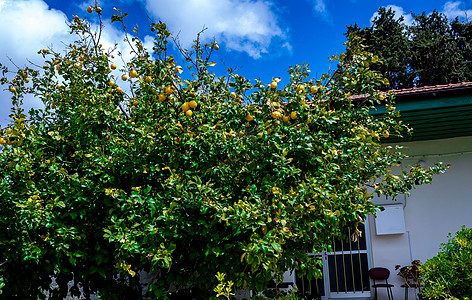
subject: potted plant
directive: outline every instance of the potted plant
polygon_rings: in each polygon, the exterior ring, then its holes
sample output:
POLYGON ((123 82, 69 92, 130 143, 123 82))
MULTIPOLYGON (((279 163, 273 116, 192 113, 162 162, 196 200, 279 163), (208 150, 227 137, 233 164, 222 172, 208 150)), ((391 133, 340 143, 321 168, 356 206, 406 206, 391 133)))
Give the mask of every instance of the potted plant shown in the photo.
MULTIPOLYGON (((403 278, 404 282, 405 283, 401 286, 406 289, 413 288, 415 289, 415 294, 417 299, 418 298, 418 294, 421 290, 421 286, 419 280, 420 275, 419 268, 420 264, 422 263, 418 260, 413 260, 411 264, 412 265, 405 266, 397 265, 395 266, 395 270, 399 270, 398 271, 397 275, 403 278)), ((404 293, 408 293, 407 289, 404 293)))

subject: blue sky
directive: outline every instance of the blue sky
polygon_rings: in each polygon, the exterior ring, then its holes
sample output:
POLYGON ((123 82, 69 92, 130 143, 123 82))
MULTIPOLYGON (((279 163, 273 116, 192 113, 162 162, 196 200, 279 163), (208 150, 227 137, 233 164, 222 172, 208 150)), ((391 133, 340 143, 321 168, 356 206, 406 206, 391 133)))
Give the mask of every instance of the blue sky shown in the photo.
MULTIPOLYGON (((181 43, 188 47, 195 36, 204 26, 208 28, 202 38, 210 41, 216 40, 221 47, 212 60, 217 61, 216 72, 224 76, 225 64, 238 69, 238 73, 250 79, 260 78, 264 82, 269 82, 272 77, 288 78, 288 66, 305 62, 310 64, 313 77, 319 77, 331 68, 327 57, 343 51, 344 33, 347 25, 357 23, 362 27, 370 25, 371 18, 380 6, 391 6, 400 15, 404 15, 406 21, 411 22, 411 13, 431 12, 436 9, 450 17, 472 15, 472 1, 421 0, 417 1, 391 0, 386 1, 356 0, 336 1, 332 0, 214 0, 102 0, 98 3, 103 9, 105 24, 104 45, 111 45, 115 42, 121 43, 123 35, 108 22, 116 7, 130 14, 126 21, 130 28, 139 23, 140 35, 150 45, 149 17, 155 21, 160 20, 168 24, 169 29, 179 35, 181 43)), ((71 20, 71 15, 87 16, 95 23, 94 14, 86 13, 86 8, 95 2, 91 0, 0 0, 0 62, 10 66, 9 57, 18 65, 24 66, 28 59, 41 65, 42 59, 36 52, 44 47, 53 47, 56 51, 63 48, 62 41, 67 43, 71 39, 64 20, 71 20)), ((8 91, 0 91, 0 125, 5 127, 10 105, 8 91)), ((27 107, 39 107, 39 103, 33 99, 26 99, 27 107)), ((126 46, 120 43, 120 50, 126 52, 126 46)))

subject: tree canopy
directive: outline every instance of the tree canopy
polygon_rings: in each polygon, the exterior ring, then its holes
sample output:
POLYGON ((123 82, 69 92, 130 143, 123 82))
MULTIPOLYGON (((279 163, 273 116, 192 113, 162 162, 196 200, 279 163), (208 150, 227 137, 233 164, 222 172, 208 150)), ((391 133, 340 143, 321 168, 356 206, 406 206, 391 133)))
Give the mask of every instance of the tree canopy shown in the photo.
POLYGON ((434 10, 432 14, 412 14, 414 20, 412 24, 405 24, 403 17, 397 18, 391 8, 380 7, 370 27, 361 28, 356 24, 347 27, 346 36, 358 36, 365 39, 365 45, 369 46, 369 51, 379 56, 382 63, 373 66, 373 70, 381 72, 388 80, 390 84, 383 87, 383 89, 397 89, 413 87, 463 82, 472 80, 472 42, 471 37, 472 23, 467 20, 456 19, 449 21, 445 15, 434 10))
MULTIPOLYGON (((62 53, 47 48, 39 51, 45 60, 43 68, 33 66, 12 70, 2 67, 4 76, 1 81, 11 93, 12 105, 11 123, 0 131, 0 253, 3 299, 35 299, 39 298, 62 299, 68 294, 89 297, 94 293, 105 299, 169 298, 184 291, 200 299, 215 298, 214 289, 222 275, 237 288, 263 290, 267 281, 290 269, 309 277, 320 276, 320 259, 307 254, 324 250, 333 238, 342 237, 347 227, 356 228, 369 213, 374 213, 373 195, 406 193, 417 184, 426 183, 444 169, 440 164, 429 169, 413 166, 394 176, 390 169, 405 157, 400 147, 382 146, 381 139, 408 133, 408 127, 399 121, 392 94, 376 91, 375 87, 384 83, 384 78, 369 67, 378 62, 377 56, 367 52, 356 37, 347 43, 347 53, 331 58, 340 67, 334 75, 310 80, 307 64, 289 67, 289 83, 281 87, 277 78, 270 82, 252 81, 232 72, 222 77, 212 73, 211 53, 219 48, 215 42, 202 45, 198 36, 191 51, 182 49, 181 56, 167 55, 170 33, 162 21, 150 24, 155 36, 153 54, 146 51, 136 32, 125 35, 133 50, 133 58, 125 63, 118 76, 113 74, 115 57, 100 44, 100 35, 92 31, 87 20, 75 16, 69 27, 78 39, 62 53), (43 100, 44 108, 25 113, 22 107, 23 96, 31 94, 43 100), (375 104, 386 107, 385 113, 375 117, 368 112, 375 104), (352 101, 351 92, 369 95, 362 101, 352 101), (142 282, 143 271, 148 272, 146 284, 142 282)), ((126 15, 118 11, 111 21, 122 23, 126 15)), ((89 9, 100 14, 100 8, 89 9)))

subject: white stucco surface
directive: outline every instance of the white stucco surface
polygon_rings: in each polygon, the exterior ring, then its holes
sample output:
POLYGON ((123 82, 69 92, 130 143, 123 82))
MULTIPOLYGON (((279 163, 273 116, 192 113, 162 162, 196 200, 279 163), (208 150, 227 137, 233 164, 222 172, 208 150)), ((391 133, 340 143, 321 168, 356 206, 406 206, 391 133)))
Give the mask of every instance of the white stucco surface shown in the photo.
MULTIPOLYGON (((411 192, 411 197, 401 196, 395 203, 403 203, 406 233, 400 234, 376 236, 374 217, 370 216, 369 220, 372 250, 372 265, 385 267, 391 270, 389 282, 395 284, 394 299, 404 299, 404 290, 399 286, 404 283, 395 270, 395 265, 410 265, 412 260, 417 259, 423 262, 436 255, 440 248, 440 244, 446 242, 448 233, 453 233, 460 230, 461 226, 472 227, 472 137, 456 138, 408 143, 404 144, 409 148, 406 152, 410 157, 403 163, 402 168, 408 169, 408 164, 414 165, 420 161, 428 167, 440 161, 451 166, 446 172, 435 177, 432 184, 421 185, 411 192)), ((379 299, 387 299, 384 291, 379 291, 379 299)), ((376 199, 377 203, 389 203, 384 199, 376 199)), ((409 299, 414 299, 414 292, 410 291, 409 299)))

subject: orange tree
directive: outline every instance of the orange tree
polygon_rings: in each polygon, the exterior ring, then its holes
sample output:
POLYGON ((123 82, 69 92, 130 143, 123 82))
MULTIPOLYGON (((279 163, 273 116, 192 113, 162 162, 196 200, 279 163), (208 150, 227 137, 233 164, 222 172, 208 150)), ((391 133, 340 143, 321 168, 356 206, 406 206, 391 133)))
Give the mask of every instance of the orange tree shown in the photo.
MULTIPOLYGON (((380 139, 407 132, 408 128, 399 122, 392 95, 376 92, 375 87, 383 82, 382 76, 368 69, 378 59, 365 51, 357 38, 346 44, 349 54, 332 57, 339 67, 334 74, 311 80, 306 65, 289 67, 290 81, 284 86, 278 86, 278 79, 265 83, 258 80, 252 82, 235 73, 220 78, 208 70, 213 66, 209 54, 217 48, 216 43, 201 45, 198 37, 191 51, 182 50, 183 68, 167 52, 169 33, 164 22, 150 24, 155 35, 154 54, 148 54, 137 36, 127 39, 133 47, 133 58, 123 66, 121 79, 112 76, 112 55, 105 51, 86 20, 75 17, 69 26, 78 39, 63 53, 41 50, 46 62, 41 69, 33 66, 11 71, 5 68, 2 82, 12 95, 11 124, 1 130, 0 177, 0 274, 5 298, 36 299, 48 294, 51 299, 63 299, 68 293, 88 297, 94 293, 106 299, 131 298, 169 298, 184 291, 200 299, 213 297, 219 271, 238 288, 263 290, 266 282, 291 268, 310 277, 320 276, 320 260, 306 253, 322 251, 333 237, 341 237, 346 227, 355 228, 367 214, 374 213, 373 194, 395 195, 406 192, 418 183, 430 182, 432 174, 443 171, 440 165, 427 169, 416 166, 395 176, 388 170, 404 157, 399 148, 381 147, 380 139), (23 97, 30 93, 44 102, 44 108, 24 113, 22 106, 23 97), (386 113, 374 118, 368 110, 375 105, 387 106, 386 113), (356 93, 367 94, 364 102, 352 102, 350 95, 356 93), (142 279, 145 270, 147 279, 145 286, 142 279)), ((111 19, 122 24, 124 15, 120 12, 111 19)))

